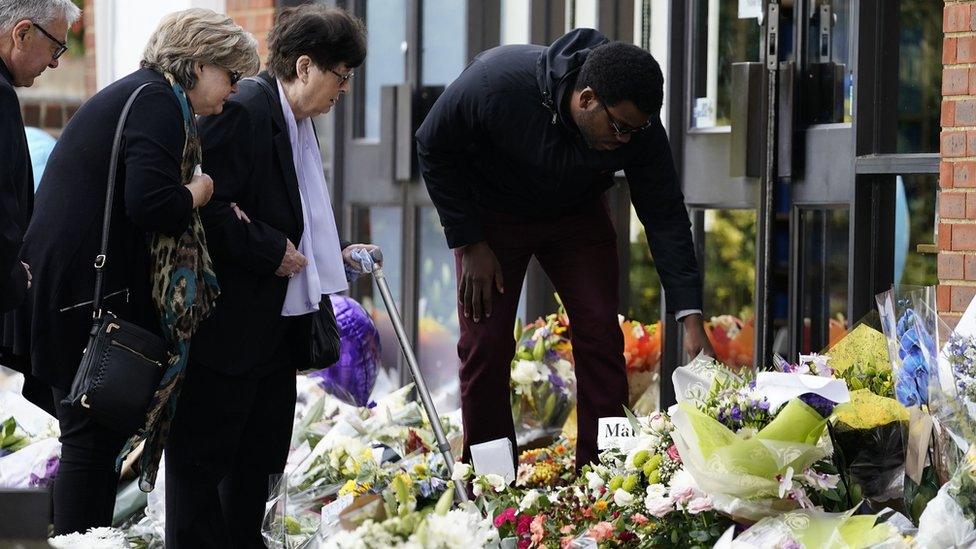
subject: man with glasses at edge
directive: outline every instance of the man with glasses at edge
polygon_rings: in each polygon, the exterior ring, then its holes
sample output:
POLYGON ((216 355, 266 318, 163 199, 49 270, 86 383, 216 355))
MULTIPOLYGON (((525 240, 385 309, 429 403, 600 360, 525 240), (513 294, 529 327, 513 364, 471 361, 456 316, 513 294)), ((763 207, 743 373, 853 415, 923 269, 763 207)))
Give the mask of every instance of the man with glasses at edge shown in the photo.
POLYGON ((623 170, 629 182, 631 200, 644 227, 665 292, 667 310, 684 323, 686 352, 713 354, 703 326, 701 278, 693 246, 689 220, 665 131, 659 118, 663 100, 663 74, 650 53, 632 45, 609 41, 594 29, 577 29, 556 40, 550 47, 530 45, 501 46, 479 54, 437 101, 416 135, 422 175, 456 258, 460 336, 458 345, 464 433, 464 460, 470 462, 471 445, 507 437, 517 446, 509 401, 509 366, 515 349, 511 331, 528 262, 536 256, 568 310, 578 386, 578 428, 577 467, 598 460, 597 433, 599 417, 622 416, 628 395, 619 312, 619 271, 616 236, 604 196, 618 170, 623 170))
POLYGON ((80 16, 80 10, 69 0, 0 0, 0 364, 22 371, 25 376, 23 396, 53 414, 53 405, 50 387, 32 376, 26 358, 29 354, 29 320, 24 302, 31 284, 30 266, 20 260, 22 240, 32 214, 34 199, 33 177, 30 158, 19 101, 14 88, 32 86, 36 78, 48 68, 56 68, 60 57, 68 49, 65 40, 69 28, 80 16))

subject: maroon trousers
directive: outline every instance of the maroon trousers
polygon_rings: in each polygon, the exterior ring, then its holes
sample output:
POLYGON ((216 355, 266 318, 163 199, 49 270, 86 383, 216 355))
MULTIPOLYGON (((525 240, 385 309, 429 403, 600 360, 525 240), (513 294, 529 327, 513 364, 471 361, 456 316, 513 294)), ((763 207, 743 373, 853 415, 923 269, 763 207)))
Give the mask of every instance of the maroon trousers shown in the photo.
MULTIPOLYGON (((463 316, 463 307, 459 306, 460 336, 458 350, 461 363, 460 382, 464 435, 464 460, 470 462, 470 445, 506 437, 516 446, 514 426, 509 398, 510 366, 515 350, 513 329, 521 289, 530 258, 535 256, 560 295, 569 316, 577 382, 578 439, 577 466, 598 461, 597 436, 599 417, 622 417, 628 394, 622 336, 617 319, 619 302, 618 277, 619 270, 615 231, 605 204, 601 201, 583 213, 548 222, 533 222, 498 214, 483 213, 486 240, 502 266, 505 294, 493 289, 493 312, 491 318, 482 317, 478 323, 463 316)), ((461 252, 455 249, 456 269, 460 280, 461 252)))

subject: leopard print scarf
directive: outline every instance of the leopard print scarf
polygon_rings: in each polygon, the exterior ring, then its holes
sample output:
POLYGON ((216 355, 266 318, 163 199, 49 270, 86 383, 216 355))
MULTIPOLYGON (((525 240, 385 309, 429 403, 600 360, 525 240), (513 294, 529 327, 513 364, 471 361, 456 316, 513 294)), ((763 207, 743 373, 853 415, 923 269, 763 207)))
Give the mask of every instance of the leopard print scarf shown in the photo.
MULTIPOLYGON (((157 232, 150 235, 150 255, 156 268, 152 274, 153 300, 160 318, 163 334, 169 344, 170 358, 166 371, 150 405, 145 426, 127 442, 117 460, 117 468, 121 468, 124 458, 144 439, 145 443, 140 459, 140 488, 147 493, 153 489, 161 456, 175 411, 181 384, 185 374, 191 337, 201 322, 210 315, 220 292, 207 246, 204 230, 198 211, 193 210, 189 227, 178 239, 157 232)), ((186 185, 193 179, 195 167, 201 164, 202 152, 194 115, 184 90, 170 74, 164 74, 181 106, 186 137, 181 166, 182 183, 186 185)))

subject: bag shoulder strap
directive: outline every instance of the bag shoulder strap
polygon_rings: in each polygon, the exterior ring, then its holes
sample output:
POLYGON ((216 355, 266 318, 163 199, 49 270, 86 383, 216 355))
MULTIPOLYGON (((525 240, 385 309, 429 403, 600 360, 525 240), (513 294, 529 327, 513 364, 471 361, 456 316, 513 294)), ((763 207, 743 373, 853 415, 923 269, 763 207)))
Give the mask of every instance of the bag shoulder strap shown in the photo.
POLYGON ((258 76, 252 76, 244 79, 244 80, 251 81, 258 83, 271 98, 274 98, 276 94, 276 91, 272 89, 271 85, 267 81, 262 78, 258 76))
POLYGON ((122 136, 126 120, 133 104, 142 90, 154 82, 146 82, 134 90, 125 103, 116 126, 111 153, 107 182, 107 186, 101 238, 100 251, 94 262, 95 274, 95 286, 93 302, 93 315, 96 320, 102 316, 102 306, 104 286, 104 271, 108 260, 107 256, 116 178, 119 153, 120 153, 122 136))

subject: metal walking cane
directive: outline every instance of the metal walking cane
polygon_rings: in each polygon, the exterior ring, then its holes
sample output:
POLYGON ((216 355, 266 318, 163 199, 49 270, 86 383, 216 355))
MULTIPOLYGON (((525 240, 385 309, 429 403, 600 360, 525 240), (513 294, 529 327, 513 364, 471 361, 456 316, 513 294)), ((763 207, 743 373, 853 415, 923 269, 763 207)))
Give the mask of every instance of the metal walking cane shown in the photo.
MULTIPOLYGON (((408 365, 424 408, 435 435, 439 450, 444 458, 449 473, 453 476, 454 466, 454 460, 453 453, 442 428, 438 414, 432 400, 409 339, 382 269, 379 265, 382 261, 382 252, 378 249, 368 253, 358 250, 353 251, 353 256, 360 264, 362 271, 373 276, 391 320, 404 357, 408 365)), ((463 482, 455 482, 455 492, 459 500, 463 502, 470 500, 463 482)))

